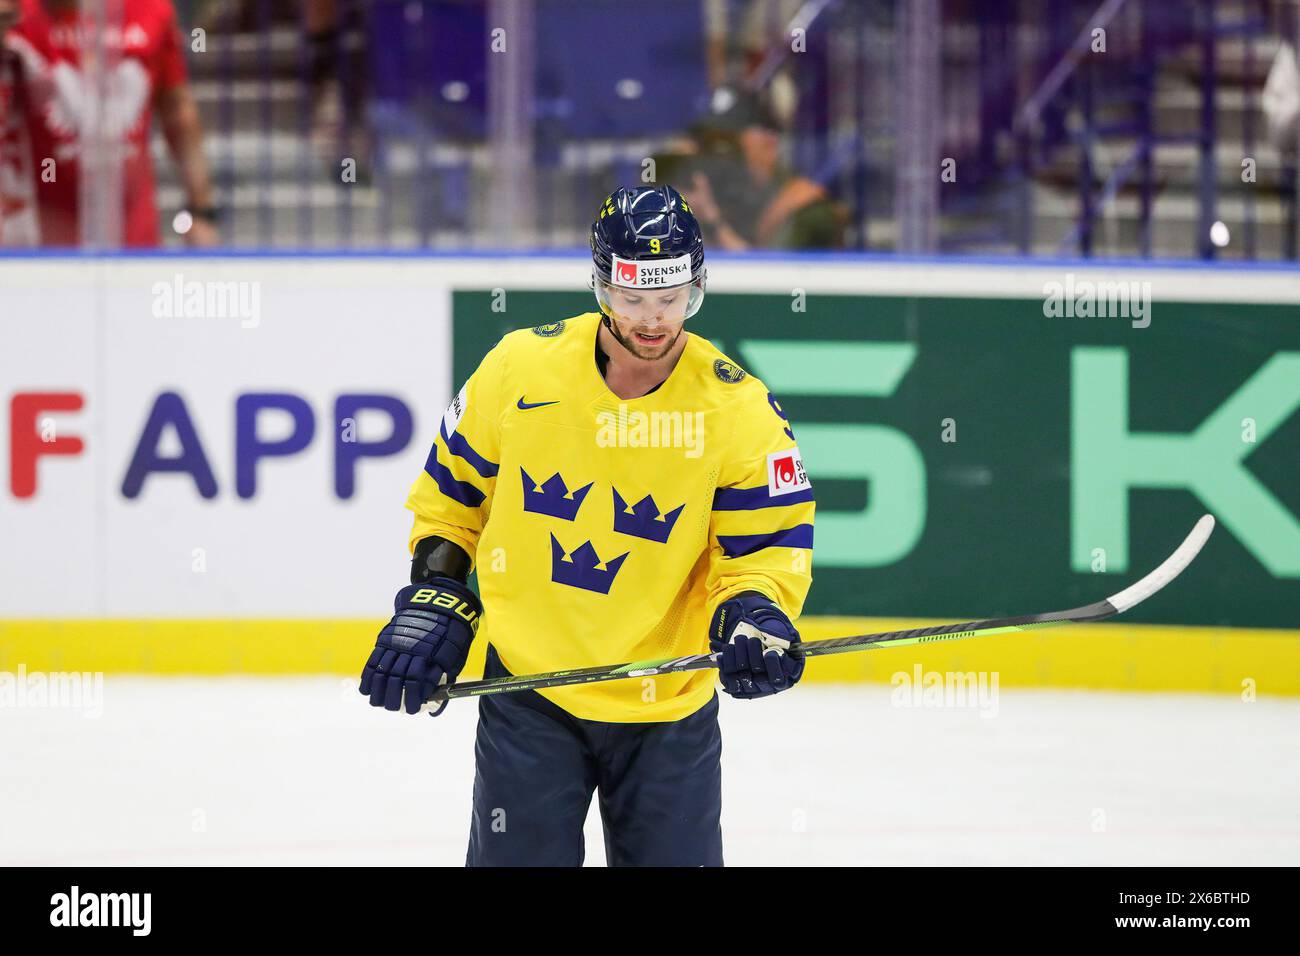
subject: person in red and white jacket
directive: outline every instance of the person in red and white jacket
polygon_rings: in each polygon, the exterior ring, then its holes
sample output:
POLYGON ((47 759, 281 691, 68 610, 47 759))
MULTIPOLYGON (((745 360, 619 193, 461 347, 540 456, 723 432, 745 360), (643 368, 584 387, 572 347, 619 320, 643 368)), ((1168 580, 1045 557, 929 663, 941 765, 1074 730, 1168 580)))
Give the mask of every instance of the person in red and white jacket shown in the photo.
POLYGON ((19 15, 19 0, 0 0, 0 246, 34 246, 39 239, 31 161, 31 154, 20 101, 23 87, 21 75, 22 63, 16 55, 7 50, 4 42, 6 34, 17 23, 19 15))
MULTIPOLYGON (((120 144, 123 202, 121 243, 128 247, 152 247, 161 242, 154 171, 148 143, 155 110, 180 175, 194 224, 185 237, 190 246, 216 245, 217 236, 210 178, 202 147, 202 127, 187 75, 176 16, 171 0, 121 0, 122 18, 99 37, 109 51, 108 93, 101 129, 120 144)), ((13 99, 24 125, 29 143, 40 245, 77 246, 81 239, 80 206, 82 138, 90 124, 86 111, 95 99, 86 88, 81 65, 83 50, 92 45, 94 24, 80 12, 78 0, 17 0, 21 14, 4 39, 4 46, 19 61, 13 99)), ((0 0, 12 7, 15 0, 0 0)))

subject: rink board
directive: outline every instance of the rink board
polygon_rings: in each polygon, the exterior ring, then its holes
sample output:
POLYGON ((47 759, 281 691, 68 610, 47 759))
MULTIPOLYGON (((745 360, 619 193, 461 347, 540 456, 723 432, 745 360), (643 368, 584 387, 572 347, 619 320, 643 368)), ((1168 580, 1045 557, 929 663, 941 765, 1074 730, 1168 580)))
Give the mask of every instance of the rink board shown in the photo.
MULTIPOLYGON (((809 681, 886 681, 911 669, 996 671, 1007 685, 1300 694, 1300 630, 1300 584, 1297 377, 1285 374, 1300 351, 1300 275, 1280 269, 1197 269, 1080 263, 939 263, 838 257, 711 257, 707 307, 692 324, 766 381, 789 414, 819 497, 813 590, 801 625, 806 639, 1045 610, 1090 602, 1127 584, 1165 555, 1209 504, 1193 489, 1136 484, 1102 569, 1079 522, 1094 518, 1071 495, 1087 412, 1104 407, 1117 381, 1128 391, 1129 434, 1187 435, 1242 392, 1259 435, 1243 460, 1255 483, 1255 509, 1228 515, 1187 577, 1119 623, 825 658, 809 664, 809 681), (1045 288, 1096 280, 1151 283, 1152 322, 1145 329, 1115 318, 1051 318, 1044 314, 1045 288), (925 479, 883 508, 870 495, 881 440, 912 451, 925 479), (944 419, 954 420, 956 442, 943 440, 944 419)), ((0 672, 76 670, 150 674, 350 674, 359 669, 395 587, 407 574, 405 492, 423 464, 442 409, 475 361, 501 333, 592 308, 583 256, 512 257, 488 253, 472 256, 0 258, 0 393, 0 672), (15 425, 82 443, 59 454, 14 434, 15 425)), ((1246 440, 1242 413, 1221 435, 1225 455, 1246 440)), ((1091 456, 1086 480, 1105 480, 1105 456, 1091 456)))
MULTIPOLYGON (((1300 695, 1300 631, 1147 625, 1115 623, 1061 627, 1052 630, 821 657, 809 662, 805 678, 811 682, 892 682, 921 671, 996 674, 1000 686, 1157 691, 1208 691, 1235 694, 1300 695)), ((57 672, 102 672, 110 674, 231 675, 279 675, 324 673, 358 676, 381 620, 283 621, 86 621, 0 621, 0 671, 57 672)), ((950 623, 931 619, 804 617, 798 624, 805 640, 950 623)), ((477 644, 463 677, 468 680, 481 675, 484 645, 477 644)))

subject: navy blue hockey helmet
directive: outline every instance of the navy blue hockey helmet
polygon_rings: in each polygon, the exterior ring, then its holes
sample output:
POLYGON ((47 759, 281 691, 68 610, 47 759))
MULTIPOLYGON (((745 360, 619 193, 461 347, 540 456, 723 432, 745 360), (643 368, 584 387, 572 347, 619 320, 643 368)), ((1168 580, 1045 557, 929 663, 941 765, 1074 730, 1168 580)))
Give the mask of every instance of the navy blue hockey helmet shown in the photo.
POLYGON ((591 229, 590 242, 593 258, 593 289, 603 312, 608 316, 612 310, 608 297, 608 286, 631 290, 672 288, 689 284, 691 288, 685 318, 693 316, 701 306, 705 289, 704 245, 700 227, 686 199, 673 186, 620 187, 604 201, 591 229))

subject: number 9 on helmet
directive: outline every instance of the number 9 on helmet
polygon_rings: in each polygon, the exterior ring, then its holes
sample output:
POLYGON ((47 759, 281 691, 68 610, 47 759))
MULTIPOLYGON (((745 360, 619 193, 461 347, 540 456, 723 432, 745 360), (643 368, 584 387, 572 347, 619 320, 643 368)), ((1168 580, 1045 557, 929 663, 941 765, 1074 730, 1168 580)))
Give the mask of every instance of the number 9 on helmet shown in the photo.
POLYGON ((603 314, 621 316, 654 311, 671 321, 681 321, 695 315, 702 305, 706 283, 703 240, 700 228, 687 200, 673 186, 620 188, 604 200, 591 229, 590 242, 593 258, 592 287, 603 314))

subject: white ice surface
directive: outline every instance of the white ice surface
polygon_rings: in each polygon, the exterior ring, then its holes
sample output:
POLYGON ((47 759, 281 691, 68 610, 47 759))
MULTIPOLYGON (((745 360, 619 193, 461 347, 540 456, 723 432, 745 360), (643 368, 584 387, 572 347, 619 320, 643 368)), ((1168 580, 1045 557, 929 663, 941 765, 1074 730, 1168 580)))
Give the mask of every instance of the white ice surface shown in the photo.
MULTIPOLYGON (((725 850, 728 864, 1171 864, 1300 864, 1300 700, 1246 701, 1229 696, 1002 690, 992 718, 975 709, 916 709, 892 706, 889 686, 811 686, 762 702, 723 701, 725 850)), ((67 709, 0 707, 0 864, 184 865, 303 864, 461 865, 470 812, 476 703, 456 702, 439 719, 390 714, 367 707, 351 679, 118 678, 105 683, 102 717, 67 709)), ((587 827, 587 863, 604 864, 595 802, 587 827)))

